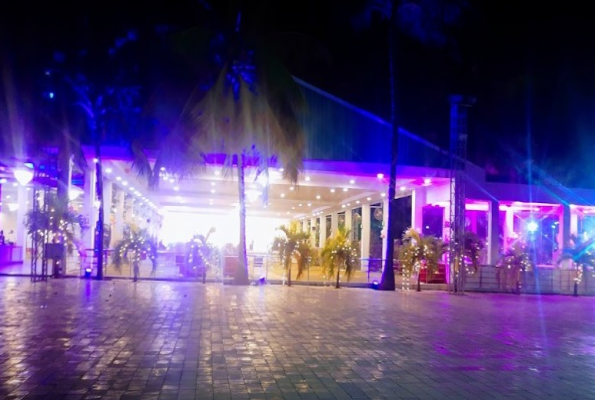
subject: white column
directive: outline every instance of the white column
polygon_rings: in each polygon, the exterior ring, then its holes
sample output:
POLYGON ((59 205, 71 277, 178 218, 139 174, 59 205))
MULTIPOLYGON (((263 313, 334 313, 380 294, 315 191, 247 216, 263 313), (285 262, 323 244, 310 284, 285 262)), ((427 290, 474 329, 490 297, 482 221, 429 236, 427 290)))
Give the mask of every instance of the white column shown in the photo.
POLYGON ((320 218, 320 223, 319 242, 319 247, 323 249, 326 239, 326 215, 321 215, 320 218))
POLYGON ((28 209, 27 201, 29 196, 28 195, 27 187, 19 185, 17 191, 17 196, 18 204, 16 224, 15 234, 16 238, 16 245, 22 247, 22 260, 25 261, 27 242, 27 233, 25 225, 25 220, 28 209))
POLYGON ((317 243, 315 243, 315 237, 316 233, 314 229, 316 225, 316 219, 314 218, 310 218, 310 232, 309 230, 310 240, 311 246, 316 247, 317 245, 317 243))
POLYGON ((576 209, 571 209, 570 212, 570 234, 573 235, 577 236, 578 234, 578 215, 576 211, 576 209))
POLYGON ((331 215, 331 236, 335 235, 338 230, 338 212, 333 212, 331 215))
MULTIPOLYGON (((352 218, 352 214, 353 210, 350 208, 351 209, 346 209, 345 214, 345 227, 346 229, 351 231, 353 224, 352 218)), ((350 236, 353 237, 353 233, 352 231, 350 236)))
POLYGON ((96 195, 96 177, 94 165, 92 167, 87 169, 84 174, 83 212, 83 216, 88 225, 84 231, 82 240, 86 249, 93 249, 94 245, 94 239, 97 220, 97 208, 95 207, 96 195))
POLYGON ((112 231, 112 241, 111 246, 115 245, 116 242, 122 239, 123 236, 124 222, 123 218, 124 214, 124 192, 119 189, 116 191, 115 214, 115 219, 114 228, 112 231))
POLYGON ((423 208, 426 204, 426 188, 417 188, 412 193, 412 210, 411 227, 421 233, 423 228, 423 208))
POLYGON ((361 265, 361 270, 367 270, 370 246, 371 228, 371 211, 370 204, 363 204, 362 207, 362 223, 361 246, 361 252, 360 252, 362 260, 361 265))
POLYGON ((488 254, 487 265, 494 265, 498 262, 500 249, 499 248, 499 235, 500 231, 499 220, 499 201, 494 200, 489 203, 488 224, 488 234, 487 241, 488 249, 487 256, 488 254))
POLYGON ((389 200, 390 199, 386 198, 383 201, 383 219, 382 242, 382 253, 381 258, 383 259, 385 258, 388 244, 387 240, 387 236, 388 230, 390 227, 388 226, 389 206, 389 200))

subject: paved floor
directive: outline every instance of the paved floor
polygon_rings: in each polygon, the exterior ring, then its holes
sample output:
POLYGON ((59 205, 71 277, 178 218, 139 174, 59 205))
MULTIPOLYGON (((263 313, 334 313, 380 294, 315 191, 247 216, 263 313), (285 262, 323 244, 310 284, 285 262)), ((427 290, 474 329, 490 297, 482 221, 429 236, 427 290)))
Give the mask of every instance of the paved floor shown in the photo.
POLYGON ((595 399, 595 298, 550 297, 474 294, 460 297, 438 292, 412 293, 377 292, 365 289, 341 289, 305 287, 232 287, 213 284, 111 281, 100 282, 71 279, 32 284, 26 278, 0 277, 0 398, 77 399, 481 399, 595 399))

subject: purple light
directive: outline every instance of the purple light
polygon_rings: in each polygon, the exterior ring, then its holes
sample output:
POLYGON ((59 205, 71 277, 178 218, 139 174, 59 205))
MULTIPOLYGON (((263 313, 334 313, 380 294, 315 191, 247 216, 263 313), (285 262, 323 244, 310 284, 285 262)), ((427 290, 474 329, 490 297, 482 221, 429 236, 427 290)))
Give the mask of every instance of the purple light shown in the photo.
POLYGON ((374 280, 372 284, 375 286, 378 286, 379 284, 380 283, 376 280, 374 280))

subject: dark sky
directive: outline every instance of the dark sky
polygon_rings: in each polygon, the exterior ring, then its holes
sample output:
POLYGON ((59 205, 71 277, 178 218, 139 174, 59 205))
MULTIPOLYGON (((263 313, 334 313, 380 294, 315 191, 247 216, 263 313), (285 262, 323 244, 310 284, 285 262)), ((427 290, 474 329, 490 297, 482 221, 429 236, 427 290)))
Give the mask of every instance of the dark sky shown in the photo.
MULTIPOLYGON (((483 166, 493 166, 496 173, 507 174, 527 157, 527 143, 531 143, 531 155, 535 162, 561 175, 570 174, 574 180, 584 186, 593 186, 591 172, 595 167, 592 155, 595 151, 595 20, 587 5, 570 1, 552 4, 525 1, 469 0, 452 4, 466 4, 457 25, 445 33, 447 46, 432 46, 406 36, 400 35, 398 55, 400 120, 402 126, 442 146, 448 146, 448 94, 461 92, 477 96, 478 102, 471 112, 469 158, 483 166)), ((244 20, 275 38, 281 56, 292 73, 348 101, 388 119, 390 112, 387 23, 375 15, 367 26, 354 23, 361 1, 313 0, 273 2, 246 1, 244 20)), ((156 26, 167 26, 173 31, 208 23, 210 16, 200 1, 183 1, 146 4, 103 1, 70 3, 23 1, 0 5, 2 56, 15 69, 34 73, 43 59, 51 59, 54 49, 84 48, 89 47, 104 48, 131 29, 137 29, 140 41, 153 34, 156 26)), ((160 70, 144 65, 151 82, 159 79, 160 70)), ((153 63, 149 44, 143 51, 145 63, 153 63)), ((214 2, 216 10, 225 10, 230 1, 214 2)), ((432 4, 438 0, 419 0, 419 4, 432 4)), ((234 24, 233 13, 228 13, 229 24, 234 24)))

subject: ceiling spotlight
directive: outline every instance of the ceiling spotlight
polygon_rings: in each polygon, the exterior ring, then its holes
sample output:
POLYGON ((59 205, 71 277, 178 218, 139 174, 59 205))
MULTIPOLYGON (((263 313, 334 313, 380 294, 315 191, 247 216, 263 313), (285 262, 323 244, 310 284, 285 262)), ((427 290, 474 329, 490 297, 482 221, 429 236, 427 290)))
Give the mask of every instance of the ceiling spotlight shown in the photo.
POLYGON ((367 197, 366 201, 367 199, 367 201, 371 201, 371 197, 367 197))
POLYGON ((112 173, 112 168, 107 168, 106 167, 105 172, 108 174, 112 173))
POLYGON ((386 193, 381 193, 381 197, 385 197, 386 195, 386 193))
POLYGON ((344 208, 346 207, 344 203, 341 207, 344 208))
POLYGON ((378 179, 382 179, 384 178, 384 174, 382 173, 378 173, 377 176, 378 179))
POLYGON ((432 182, 430 178, 425 178, 424 181, 424 185, 426 186, 431 185, 432 182))
POLYGON ((316 199, 319 200, 321 199, 321 196, 320 195, 316 195, 316 199))
POLYGON ((212 194, 214 194, 216 192, 215 189, 211 189, 210 192, 212 194))
POLYGON ((360 204, 360 201, 358 200, 357 199, 356 204, 360 204))
POLYGON ((352 179, 348 182, 353 185, 355 182, 356 181, 352 179))
POLYGON ((343 191, 346 192, 348 191, 348 188, 343 188, 343 191))
POLYGON ((302 203, 301 203, 297 206, 302 207, 302 203))
POLYGON ((209 183, 212 185, 210 186, 214 186, 217 184, 214 182, 209 183))
POLYGON ((295 207, 292 207, 292 210, 295 210, 295 207))
POLYGON ((216 171, 213 173, 217 176, 221 175, 220 174, 220 171, 216 171))
POLYGON ((295 190, 294 189, 294 187, 292 186, 288 189, 291 191, 295 190))
POLYGON ((164 171, 167 169, 165 167, 161 167, 160 170, 160 171, 164 171))
POLYGON ((313 205, 311 203, 307 203, 308 208, 309 207, 313 205))
POLYGON ((279 168, 279 172, 284 172, 284 168, 279 168))
POLYGON ((312 179, 308 176, 306 176, 305 179, 305 181, 309 181, 308 182, 312 179))
POLYGON ((281 193, 280 197, 283 198, 285 197, 285 193, 281 193))
POLYGON ((170 183, 174 183, 174 179, 172 178, 170 178, 169 181, 170 183))
POLYGON ((99 161, 98 158, 93 158, 93 162, 96 163, 100 162, 99 161))
POLYGON ((400 189, 400 191, 405 191, 406 189, 406 187, 405 186, 401 186, 400 189))
POLYGON ((126 181, 122 181, 122 185, 125 186, 129 185, 128 184, 128 182, 126 181))
POLYGON ((175 191, 179 191, 179 187, 177 186, 176 186, 172 189, 175 191))
POLYGON ((335 191, 335 189, 333 188, 329 190, 331 191, 329 192, 334 193, 335 191))

